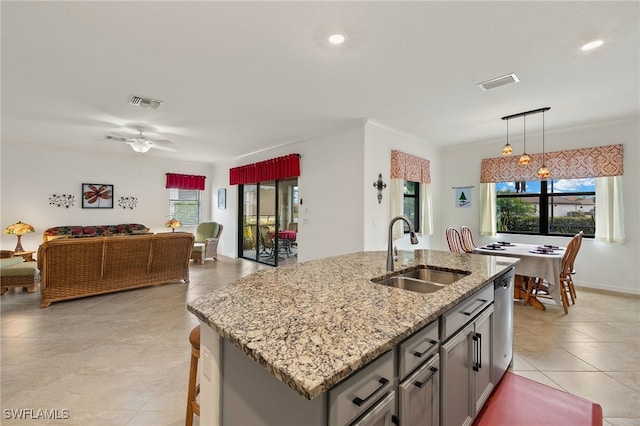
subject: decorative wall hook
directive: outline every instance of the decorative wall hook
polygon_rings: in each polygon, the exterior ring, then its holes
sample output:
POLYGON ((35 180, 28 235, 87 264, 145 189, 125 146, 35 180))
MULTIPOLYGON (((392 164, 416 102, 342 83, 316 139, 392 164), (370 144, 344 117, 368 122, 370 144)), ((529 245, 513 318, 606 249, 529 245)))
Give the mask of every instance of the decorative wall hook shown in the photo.
POLYGON ((118 201, 118 205, 124 209, 132 209, 136 207, 138 201, 137 197, 120 197, 118 201))
POLYGON ((380 173, 377 181, 373 183, 374 189, 375 187, 378 191, 377 198, 378 199, 378 203, 380 204, 382 200, 382 191, 387 185, 383 182, 382 178, 382 174, 380 173))
POLYGON ((70 194, 54 194, 49 197, 49 204, 58 207, 63 207, 68 208, 75 205, 75 196, 70 194))

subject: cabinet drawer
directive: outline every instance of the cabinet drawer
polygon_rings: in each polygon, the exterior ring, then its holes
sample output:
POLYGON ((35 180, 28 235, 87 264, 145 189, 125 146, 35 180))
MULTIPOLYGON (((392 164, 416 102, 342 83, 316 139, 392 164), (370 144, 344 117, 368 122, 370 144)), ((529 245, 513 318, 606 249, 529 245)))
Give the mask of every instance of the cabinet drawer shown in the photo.
POLYGON ((480 291, 474 294, 461 303, 445 313, 442 317, 441 322, 441 339, 443 342, 457 331, 493 302, 494 298, 494 287, 492 282, 480 291))
POLYGON ((395 392, 392 391, 385 397, 360 419, 353 423, 352 426, 393 426, 393 417, 395 414, 395 392))
POLYGON ((374 404, 394 386, 394 362, 393 351, 390 351, 339 384, 329 390, 329 425, 341 426, 349 424, 374 404))
POLYGON ((401 381, 416 368, 425 361, 433 354, 437 352, 438 348, 438 321, 435 321, 428 325, 411 337, 400 344, 399 355, 399 377, 401 381))

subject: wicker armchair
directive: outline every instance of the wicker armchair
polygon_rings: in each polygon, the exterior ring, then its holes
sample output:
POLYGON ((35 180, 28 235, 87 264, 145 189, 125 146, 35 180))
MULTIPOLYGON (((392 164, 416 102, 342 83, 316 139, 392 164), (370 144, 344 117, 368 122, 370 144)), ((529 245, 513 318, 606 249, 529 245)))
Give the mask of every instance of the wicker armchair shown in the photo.
POLYGON ((216 222, 202 222, 196 228, 194 245, 191 257, 195 262, 203 263, 205 259, 210 258, 217 259, 217 248, 219 240, 223 227, 222 225, 216 222))

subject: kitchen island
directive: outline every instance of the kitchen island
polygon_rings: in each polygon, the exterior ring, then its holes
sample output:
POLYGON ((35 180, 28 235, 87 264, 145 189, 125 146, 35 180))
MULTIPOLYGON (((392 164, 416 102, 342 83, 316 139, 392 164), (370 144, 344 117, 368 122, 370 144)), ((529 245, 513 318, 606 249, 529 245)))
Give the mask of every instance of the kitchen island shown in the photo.
MULTIPOLYGON (((233 393, 235 400, 245 398, 242 381, 233 382, 224 368, 230 366, 232 358, 240 363, 236 369, 245 372, 257 366, 275 380, 270 393, 281 392, 279 386, 283 387, 285 405, 278 410, 291 410, 291 401, 310 408, 306 411, 316 419, 308 423, 321 424, 326 421, 325 415, 314 400, 326 396, 327 391, 365 366, 396 347, 399 343, 484 287, 517 263, 519 259, 428 250, 399 252, 396 270, 425 266, 469 273, 464 278, 433 293, 418 293, 377 284, 370 280, 387 277, 385 252, 362 252, 301 263, 296 265, 260 271, 190 302, 187 307, 202 323, 201 360, 201 424, 225 424, 222 409, 229 402, 224 395, 233 393)), ((246 407, 252 407, 253 401, 246 401, 246 407)))

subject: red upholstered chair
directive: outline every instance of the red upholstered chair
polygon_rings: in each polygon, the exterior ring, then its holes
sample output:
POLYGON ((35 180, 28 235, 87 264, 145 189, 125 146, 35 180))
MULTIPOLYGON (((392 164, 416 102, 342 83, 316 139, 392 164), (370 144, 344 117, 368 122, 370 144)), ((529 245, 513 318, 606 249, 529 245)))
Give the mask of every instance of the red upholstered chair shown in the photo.
POLYGON ((465 251, 463 248, 460 234, 457 229, 450 227, 446 228, 446 236, 449 248, 451 252, 456 253, 464 253, 465 251))

